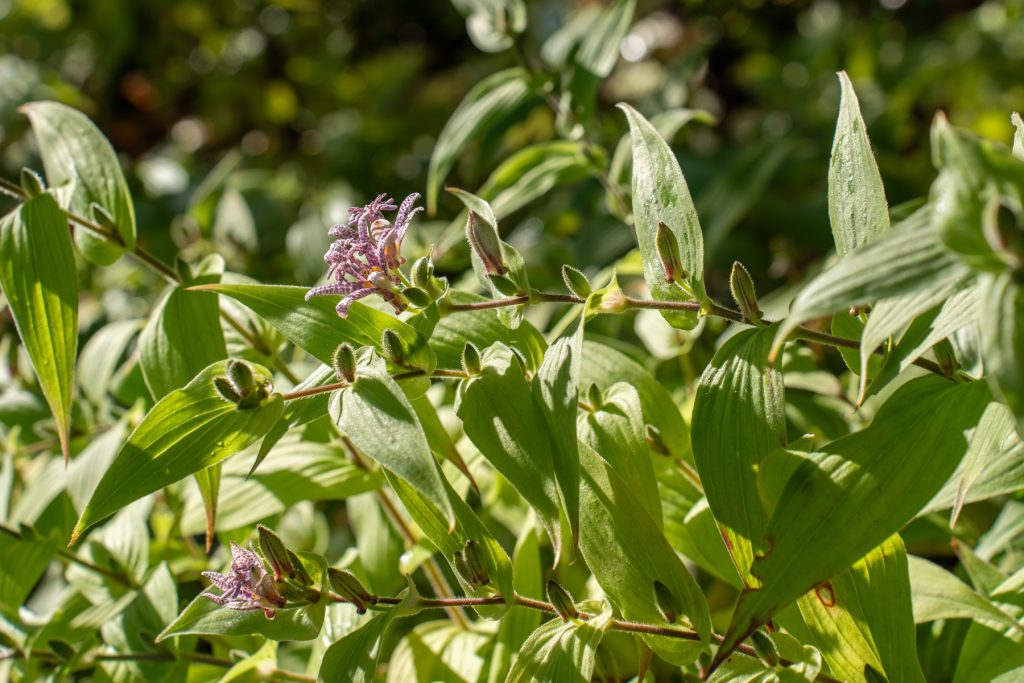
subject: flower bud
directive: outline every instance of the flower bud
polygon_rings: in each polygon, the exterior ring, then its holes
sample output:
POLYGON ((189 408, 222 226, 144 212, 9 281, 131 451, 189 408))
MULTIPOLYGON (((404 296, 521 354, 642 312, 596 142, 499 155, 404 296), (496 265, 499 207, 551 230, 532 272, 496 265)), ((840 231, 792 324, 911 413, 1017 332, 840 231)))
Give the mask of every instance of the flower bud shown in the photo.
POLYGON ((413 285, 425 290, 429 290, 431 286, 431 280, 433 276, 433 266, 428 256, 423 256, 416 260, 410 269, 411 281, 413 285))
POLYGON ((674 623, 678 620, 679 616, 682 611, 682 607, 678 599, 666 585, 656 580, 653 584, 655 602, 664 619, 669 623, 674 623))
POLYGON ((424 308, 428 306, 432 303, 433 299, 426 290, 416 287, 408 287, 401 291, 402 293, 411 304, 417 308, 424 308))
POLYGON ((233 403, 237 404, 241 399, 231 382, 225 377, 214 377, 214 386, 217 391, 224 399, 233 403))
POLYGON ((604 404, 604 397, 603 392, 599 386, 595 383, 591 383, 588 388, 587 393, 587 401, 592 411, 599 411, 604 404))
POLYGON ((462 355, 462 366, 466 373, 470 375, 476 375, 480 373, 482 369, 482 364, 479 351, 475 345, 470 342, 466 342, 462 355))
POLYGON ((513 297, 522 295, 521 287, 514 282, 510 278, 497 274, 488 274, 487 278, 497 291, 504 296, 513 297))
POLYGON ((358 613, 362 614, 366 612, 366 606, 376 604, 377 600, 376 596, 369 592, 361 582, 351 573, 345 570, 332 567, 328 569, 328 576, 331 587, 337 593, 355 606, 358 613))
POLYGON ((350 384, 355 381, 356 373, 356 359, 352 347, 347 343, 342 343, 336 349, 332 357, 332 365, 337 378, 350 384))
POLYGON ((655 242, 656 253, 663 266, 665 282, 670 283, 686 278, 688 274, 682 265, 678 241, 676 236, 666 223, 659 221, 655 242))
POLYGON ((287 555, 294 569, 294 574, 293 579, 303 586, 312 586, 314 582, 301 561, 294 552, 288 548, 287 555))
POLYGON ((464 558, 470 572, 475 579, 474 583, 482 585, 488 585, 490 581, 486 560, 484 556, 482 548, 478 542, 472 539, 468 539, 465 544, 463 552, 464 558))
POLYGON ((562 270, 562 278, 567 288, 578 297, 585 300, 589 297, 592 292, 592 287, 587 277, 580 270, 568 265, 563 265, 562 270))
POLYGON ((667 456, 671 454, 670 450, 665 443, 660 430, 655 426, 651 424, 644 424, 645 436, 649 447, 655 452, 661 455, 667 456))
POLYGON ((270 529, 262 525, 258 525, 259 547, 262 555, 273 571, 275 581, 280 582, 286 577, 291 578, 295 573, 295 568, 281 539, 270 529))
POLYGON ((473 251, 480 260, 484 268, 485 273, 503 275, 509 271, 504 256, 501 243, 496 227, 484 218, 475 212, 471 211, 467 222, 466 231, 467 239, 473 251))
POLYGON ((240 397, 245 398, 253 394, 256 388, 255 381, 252 370, 247 363, 235 360, 229 360, 227 364, 227 376, 233 387, 240 397))
POLYGON ((579 613, 575 606, 573 599, 565 589, 553 580, 549 580, 546 585, 546 593, 549 601, 564 622, 570 619, 578 619, 579 613))
POLYGON ((760 660, 769 667, 776 667, 782 658, 775 643, 769 636, 759 629, 751 633, 750 640, 760 660))
POLYGON ((869 664, 865 664, 863 673, 866 683, 889 683, 888 678, 869 664))
POLYGON ((112 214, 106 208, 95 202, 90 204, 90 212, 93 219, 98 225, 113 232, 117 232, 117 225, 112 214))
POLYGON ((383 331, 381 339, 381 346, 382 354, 387 361, 396 366, 403 366, 406 359, 406 355, 401 340, 395 330, 388 328, 383 331))
POLYGON ((33 170, 28 168, 21 169, 20 183, 22 188, 29 199, 45 192, 45 184, 41 176, 33 170))
POLYGON ((956 357, 955 351, 949 339, 943 339, 933 347, 936 359, 943 373, 947 377, 951 377, 961 367, 959 362, 956 357))
POLYGON ((745 320, 752 322, 760 320, 764 315, 759 308, 754 283, 747 270, 739 261, 733 263, 730 278, 730 288, 733 297, 739 309, 745 320))
POLYGON ((452 563, 457 572, 466 582, 472 589, 476 589, 476 582, 475 577, 462 551, 454 551, 452 563))

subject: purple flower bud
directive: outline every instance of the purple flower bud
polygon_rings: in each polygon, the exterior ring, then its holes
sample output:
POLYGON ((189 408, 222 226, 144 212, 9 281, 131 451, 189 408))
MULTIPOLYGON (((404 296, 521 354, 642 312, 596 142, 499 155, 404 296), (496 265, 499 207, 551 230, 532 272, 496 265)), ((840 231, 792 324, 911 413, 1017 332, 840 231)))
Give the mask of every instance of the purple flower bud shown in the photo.
POLYGON ((231 543, 232 559, 229 573, 223 574, 207 571, 202 573, 216 588, 220 589, 221 595, 205 592, 202 595, 216 604, 229 609, 241 611, 261 609, 268 619, 273 619, 278 608, 284 607, 286 602, 259 558, 253 550, 231 543))

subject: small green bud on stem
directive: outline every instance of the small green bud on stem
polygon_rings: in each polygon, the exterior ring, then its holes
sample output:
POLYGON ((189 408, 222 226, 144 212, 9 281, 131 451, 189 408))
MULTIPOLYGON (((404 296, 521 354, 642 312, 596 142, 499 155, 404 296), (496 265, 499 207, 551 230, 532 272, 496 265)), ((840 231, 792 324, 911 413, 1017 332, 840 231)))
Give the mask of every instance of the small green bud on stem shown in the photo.
POLYGON ((759 629, 753 632, 750 637, 751 643, 759 658, 766 666, 771 667, 777 666, 782 658, 773 640, 764 632, 759 629))
POLYGON ((579 619, 579 613, 570 594, 559 584, 553 580, 549 580, 546 585, 546 593, 549 601, 564 622, 570 619, 579 619))
POLYGON ((337 378, 350 384, 354 382, 356 377, 356 360, 353 348, 347 343, 342 343, 336 348, 332 358, 332 365, 337 378))
POLYGON ((381 339, 382 355, 392 364, 398 366, 404 366, 406 359, 406 354, 400 338, 395 330, 388 328, 383 331, 381 339))
POLYGON ((474 578, 474 583, 481 585, 488 585, 490 581, 486 560, 481 545, 476 541, 472 539, 468 539, 465 544, 463 551, 464 560, 470 572, 474 578))
POLYGON ((655 602, 664 619, 671 624, 676 623, 682 610, 682 607, 678 599, 666 585, 661 582, 656 580, 653 584, 655 602))
POLYGON ((286 552, 294 570, 294 574, 292 578, 302 586, 312 586, 314 582, 301 561, 294 552, 289 549, 286 552))
POLYGON ((20 182, 21 186, 28 198, 32 198, 45 192, 45 183, 40 175, 32 169, 24 168, 21 171, 20 182))
POLYGON ((580 270, 568 265, 562 265, 562 277, 567 289, 580 298, 586 300, 592 292, 592 287, 587 277, 580 270))
POLYGON ((279 537, 270 529, 262 525, 258 525, 259 546, 261 553, 273 571, 275 581, 280 582, 285 578, 292 578, 296 571, 287 549, 279 537))
POLYGON ((602 389, 595 383, 591 383, 588 388, 587 393, 587 401, 591 410, 596 412, 601 409, 604 404, 604 395, 602 389))
POLYGON ((368 591, 358 578, 348 571, 332 567, 328 569, 328 576, 331 587, 337 593, 355 606, 358 614, 365 614, 368 605, 373 605, 377 603, 377 597, 368 591))
POLYGON ((480 260, 487 275, 493 274, 503 275, 509 271, 505 260, 500 239, 495 226, 475 212, 471 211, 467 222, 466 231, 467 239, 473 252, 480 260))
POLYGON ((748 271, 739 261, 733 263, 730 278, 730 289, 740 312, 747 321, 755 323, 763 318, 763 314, 759 309, 755 287, 752 279, 748 271))
POLYGON ((649 447, 656 453, 665 456, 669 456, 671 452, 666 444, 660 431, 657 427, 651 424, 645 424, 644 428, 645 432, 645 437, 649 447))
POLYGON ((682 267, 679 245, 676 235, 666 223, 659 221, 655 243, 656 253, 663 266, 665 282, 672 283, 687 278, 689 273, 682 267))
POLYGON ((509 278, 499 274, 488 274, 487 278, 499 293, 509 297, 521 296, 523 293, 518 285, 509 278))
POLYGON ((464 347, 462 355, 462 366, 466 373, 470 375, 476 375, 480 373, 482 368, 482 363, 479 351, 475 345, 468 341, 464 347))
POLYGON ((947 377, 951 377, 961 366, 958 360, 954 349, 949 339, 943 339, 933 347, 936 359, 943 373, 947 377))

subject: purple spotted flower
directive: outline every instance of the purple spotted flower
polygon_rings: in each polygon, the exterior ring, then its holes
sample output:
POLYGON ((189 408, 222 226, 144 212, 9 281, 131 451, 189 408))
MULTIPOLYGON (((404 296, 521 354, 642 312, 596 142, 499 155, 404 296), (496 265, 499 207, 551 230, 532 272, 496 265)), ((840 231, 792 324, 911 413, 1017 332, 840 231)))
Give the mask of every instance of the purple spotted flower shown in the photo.
POLYGON ((223 574, 207 571, 201 573, 216 587, 222 592, 218 595, 206 591, 202 595, 216 604, 229 609, 242 611, 261 609, 268 619, 273 619, 277 609, 285 605, 286 601, 267 572, 261 560, 251 548, 245 548, 233 542, 231 544, 232 558, 229 573, 223 574))
POLYGON ((305 299, 322 295, 339 295, 343 297, 336 310, 342 318, 346 317, 352 302, 372 294, 377 294, 390 303, 398 313, 408 304, 399 289, 402 284, 398 269, 405 260, 400 253, 401 244, 410 221, 423 208, 413 208, 420 194, 415 193, 408 196, 398 207, 383 193, 365 206, 350 208, 348 223, 333 226, 328 233, 335 240, 323 258, 329 266, 328 276, 336 281, 308 290, 305 299), (393 223, 384 218, 384 213, 397 210, 393 223))

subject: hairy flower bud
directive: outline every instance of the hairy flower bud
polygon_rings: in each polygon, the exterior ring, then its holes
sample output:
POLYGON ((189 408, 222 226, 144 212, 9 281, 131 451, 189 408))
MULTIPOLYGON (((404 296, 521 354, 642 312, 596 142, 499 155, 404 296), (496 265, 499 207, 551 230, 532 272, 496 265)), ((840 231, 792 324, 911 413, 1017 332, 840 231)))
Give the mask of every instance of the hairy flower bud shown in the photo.
POLYGON ((226 400, 236 404, 240 401, 242 397, 237 392, 231 382, 225 377, 214 377, 214 386, 218 393, 226 400))
POLYGON ((659 429, 655 426, 651 424, 645 424, 645 437, 649 447, 655 452, 661 455, 667 456, 672 454, 667 446, 659 429))
POLYGON ((588 388, 587 393, 587 401, 592 411, 597 411, 601 409, 604 404, 604 395, 602 389, 595 383, 591 383, 588 388))
POLYGON ((45 192, 45 184, 40 174, 29 168, 24 168, 21 170, 20 183, 22 188, 29 199, 45 192))
POLYGON ((386 360, 396 366, 404 366, 406 359, 406 355, 405 350, 399 337, 395 330, 388 328, 383 331, 381 339, 381 346, 382 354, 386 360))
POLYGON ((467 566, 474 579, 475 583, 481 585, 488 585, 490 581, 486 560, 484 556, 482 548, 478 542, 472 539, 468 539, 465 544, 463 551, 463 555, 467 566))
POLYGON ((730 278, 730 289, 740 312, 747 321, 754 322, 760 320, 764 314, 759 309, 755 287, 752 279, 748 271, 739 261, 733 263, 730 278))
POLYGON ((247 363, 236 360, 229 360, 227 364, 227 376, 232 385, 237 393, 243 398, 250 396, 255 390, 255 381, 252 370, 247 363))
POLYGON ((936 359, 943 373, 947 377, 951 377, 961 366, 956 356, 955 351, 949 339, 943 339, 933 347, 936 359))
POLYGON ((466 582, 471 588, 476 589, 476 583, 475 577, 462 551, 455 551, 453 554, 452 564, 457 572, 466 582))
POLYGON ((415 308, 424 308, 428 306, 432 303, 433 299, 428 292, 423 289, 416 287, 408 287, 402 290, 402 294, 415 308))
POLYGON ((368 591, 362 583, 352 573, 345 570, 332 567, 328 569, 328 577, 332 589, 342 597, 353 604, 359 614, 365 613, 368 605, 376 604, 378 598, 368 591))
POLYGON ((294 569, 294 574, 293 579, 303 586, 312 586, 314 582, 302 562, 294 552, 289 549, 286 552, 291 563, 294 569))
POLYGON ((291 578, 295 575, 295 568, 281 539, 270 529, 262 525, 258 525, 257 529, 259 537, 259 546, 261 553, 273 572, 275 581, 280 582, 286 577, 291 578))
POLYGON ((470 375, 475 375, 480 373, 482 368, 482 364, 479 351, 475 345, 470 342, 466 342, 462 355, 462 366, 466 373, 470 375))
POLYGON ((781 656, 777 647, 773 640, 766 634, 759 629, 753 632, 750 637, 750 641, 762 662, 769 667, 777 666, 781 660, 781 656))
POLYGON ((503 275, 509 271, 505 260, 499 235, 495 226, 484 218, 475 212, 471 211, 467 220, 466 233, 467 239, 473 252, 480 260, 486 274, 494 274, 503 275))
POLYGON ((570 594, 561 586, 553 580, 549 580, 546 585, 546 593, 549 601, 564 622, 570 619, 578 619, 579 613, 570 594))
POLYGON ((869 664, 865 664, 863 673, 866 683, 889 683, 888 678, 869 664))
POLYGON ((680 249, 676 235, 665 222, 659 222, 655 242, 656 253, 663 267, 665 282, 671 283, 688 277, 688 273, 682 266, 680 249))
POLYGON ((498 274, 488 274, 487 278, 500 294, 511 297, 520 296, 524 293, 518 285, 509 278, 498 274))
POLYGON ((661 582, 656 580, 653 584, 655 603, 663 617, 668 623, 675 623, 678 619, 682 611, 682 607, 678 599, 666 585, 661 582))
POLYGON ((336 348, 332 358, 332 365, 337 378, 350 384, 355 381, 356 373, 356 360, 354 352, 351 346, 347 343, 342 343, 336 348))
POLYGON ((568 265, 563 265, 561 271, 563 280, 567 288, 578 297, 585 300, 589 297, 592 292, 592 287, 587 277, 580 270, 568 265))
POLYGON ((112 214, 104 207, 93 201, 90 205, 90 212, 93 219, 98 225, 112 232, 117 232, 117 225, 112 214))

